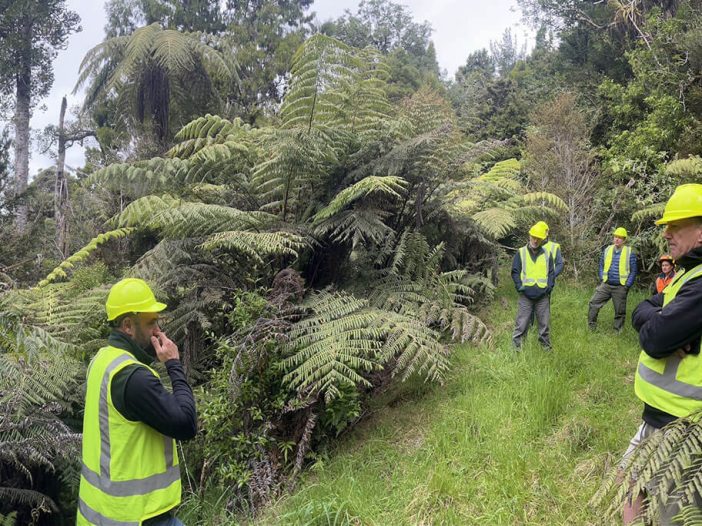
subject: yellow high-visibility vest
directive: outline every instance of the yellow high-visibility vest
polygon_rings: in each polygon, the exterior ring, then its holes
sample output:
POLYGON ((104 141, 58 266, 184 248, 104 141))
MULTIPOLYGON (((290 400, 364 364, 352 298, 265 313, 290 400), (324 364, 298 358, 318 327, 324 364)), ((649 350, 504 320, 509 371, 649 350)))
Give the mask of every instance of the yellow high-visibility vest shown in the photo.
MULTIPOLYGON (((619 272, 619 280, 621 285, 626 285, 627 280, 630 273, 630 263, 631 247, 626 246, 622 246, 620 255, 618 268, 619 272)), ((612 263, 615 246, 611 245, 605 248, 603 273, 602 278, 603 283, 607 282, 607 275, 612 263)))
POLYGON ((547 241, 543 246, 544 250, 546 251, 550 258, 555 265, 557 253, 560 249, 560 244, 552 241, 547 241))
MULTIPOLYGON (((677 417, 684 417, 697 410, 702 409, 702 356, 689 354, 682 359, 672 355, 661 359, 654 359, 643 351, 640 354, 635 380, 635 393, 642 401, 651 406, 677 417)), ((676 275, 674 279, 663 292, 664 296, 663 309, 672 301, 685 283, 702 276, 702 264, 692 268, 689 272, 682 271, 676 275)))
MULTIPOLYGON (((181 499, 181 482, 175 441, 142 422, 128 420, 119 413, 112 402, 111 384, 115 374, 130 364, 142 364, 128 351, 109 346, 101 349, 92 360, 88 370, 86 400, 83 429, 82 462, 77 519, 77 525, 118 526, 137 526, 147 519, 161 514, 178 505, 181 499)), ((147 367, 157 377, 156 371, 147 367)))
POLYGON ((535 262, 528 253, 528 248, 525 246, 519 249, 521 264, 521 280, 524 287, 536 286, 540 288, 546 288, 548 285, 548 256, 545 251, 538 254, 535 262))

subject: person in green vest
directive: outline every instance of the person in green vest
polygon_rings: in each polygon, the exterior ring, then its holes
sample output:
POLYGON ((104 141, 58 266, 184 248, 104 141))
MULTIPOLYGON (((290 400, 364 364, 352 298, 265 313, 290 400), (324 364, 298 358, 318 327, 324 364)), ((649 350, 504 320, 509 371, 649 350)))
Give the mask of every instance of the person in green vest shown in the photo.
POLYGON ((198 430, 194 397, 179 359, 178 346, 159 328, 159 312, 166 308, 165 304, 157 302, 147 283, 140 279, 128 278, 120 281, 111 288, 106 301, 107 318, 113 328, 106 345, 98 351, 89 365, 83 427, 82 462, 76 525, 139 526, 182 526, 182 522, 172 515, 181 500, 181 483, 178 457, 175 441, 193 438, 198 430), (155 359, 163 363, 171 380, 172 392, 165 390, 157 372, 149 366, 155 359))
MULTIPOLYGON (((635 378, 635 393, 643 403, 642 423, 631 441, 620 466, 624 469, 628 457, 641 441, 677 419, 702 409, 702 357, 700 353, 700 339, 702 335, 702 251, 702 184, 685 184, 677 187, 665 206, 663 217, 655 223, 665 226, 664 237, 668 243, 670 256, 677 262, 679 269, 673 280, 663 291, 640 303, 633 312, 632 325, 639 335, 641 350, 635 378)), ((641 511, 644 494, 629 500, 623 511, 624 524, 635 522, 641 511)), ((679 510, 678 502, 664 505, 660 524, 679 524, 671 519, 679 510)), ((702 500, 698 494, 688 503, 700 507, 702 500)))
POLYGON ((543 247, 547 234, 543 225, 534 224, 529 231, 529 240, 527 244, 519 249, 513 259, 511 275, 517 291, 519 295, 515 327, 513 334, 513 345, 517 350, 521 349, 522 341, 528 331, 532 315, 535 315, 538 326, 539 340, 545 350, 551 350, 550 329, 550 301, 549 296, 554 284, 555 277, 553 260, 548 255, 543 247))
POLYGON ((613 244, 604 249, 600 258, 599 275, 600 282, 589 302, 588 321, 589 328, 595 330, 599 311, 611 298, 614 305, 614 329, 619 333, 623 328, 626 315, 626 305, 628 292, 633 284, 637 274, 636 254, 632 248, 626 245, 628 235, 626 230, 622 227, 617 227, 613 235, 613 244))

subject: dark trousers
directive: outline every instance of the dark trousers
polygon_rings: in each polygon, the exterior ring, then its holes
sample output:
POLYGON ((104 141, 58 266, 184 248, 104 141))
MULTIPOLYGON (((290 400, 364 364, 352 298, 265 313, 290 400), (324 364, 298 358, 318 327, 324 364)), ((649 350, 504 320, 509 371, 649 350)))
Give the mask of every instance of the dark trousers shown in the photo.
POLYGON ((532 317, 535 316, 537 322, 539 334, 539 342, 546 348, 551 349, 550 335, 550 299, 548 294, 536 300, 531 299, 522 294, 518 297, 517 313, 515 323, 515 328, 513 334, 513 343, 516 348, 520 348, 523 340, 527 335, 532 317))
POLYGON ((599 310, 612 298, 615 313, 614 318, 614 329, 618 331, 622 329, 625 321, 626 313, 626 307, 628 288, 622 285, 612 285, 605 283, 601 283, 596 289, 589 303, 588 323, 591 328, 595 328, 599 310))

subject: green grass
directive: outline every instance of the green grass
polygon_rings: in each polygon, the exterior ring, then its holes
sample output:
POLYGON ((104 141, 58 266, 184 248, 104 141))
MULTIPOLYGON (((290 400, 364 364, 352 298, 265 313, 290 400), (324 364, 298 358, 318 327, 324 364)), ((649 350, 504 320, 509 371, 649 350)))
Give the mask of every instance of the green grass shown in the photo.
POLYGON ((452 372, 443 386, 411 381, 375 400, 372 415, 336 445, 324 460, 317 461, 298 484, 296 492, 275 504, 256 524, 354 525, 507 524, 594 524, 600 514, 586 506, 606 471, 624 450, 639 421, 641 406, 633 392, 633 378, 638 352, 636 332, 630 326, 630 313, 645 294, 629 294, 627 325, 621 335, 611 329, 613 313, 611 302, 600 313, 600 328, 594 334, 586 328, 587 304, 592 290, 561 283, 552 297, 552 353, 542 352, 533 329, 520 354, 511 350, 511 336, 516 308, 516 295, 506 284, 484 316, 496 334, 490 348, 455 347, 452 372))

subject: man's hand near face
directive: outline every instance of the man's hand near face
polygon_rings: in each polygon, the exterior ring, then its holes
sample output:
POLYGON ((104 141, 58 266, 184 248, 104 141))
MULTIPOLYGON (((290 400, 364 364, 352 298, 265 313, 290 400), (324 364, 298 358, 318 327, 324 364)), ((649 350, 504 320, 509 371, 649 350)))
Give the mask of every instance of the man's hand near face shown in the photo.
POLYGON ((156 352, 156 356, 160 362, 164 363, 169 360, 174 359, 179 360, 179 353, 177 345, 173 341, 168 338, 164 332, 158 332, 156 336, 151 336, 151 342, 156 352))

